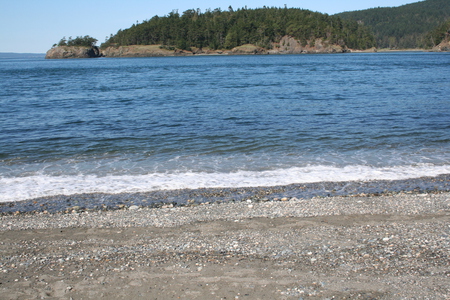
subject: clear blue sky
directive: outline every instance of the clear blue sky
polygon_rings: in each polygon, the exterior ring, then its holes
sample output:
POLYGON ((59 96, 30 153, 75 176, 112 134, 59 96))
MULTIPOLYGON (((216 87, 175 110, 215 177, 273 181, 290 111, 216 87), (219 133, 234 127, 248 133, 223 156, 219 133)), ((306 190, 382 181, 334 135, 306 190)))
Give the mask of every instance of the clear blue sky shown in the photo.
POLYGON ((99 40, 98 44, 105 42, 105 37, 115 33, 120 29, 126 29, 136 22, 146 20, 156 15, 161 16, 166 15, 174 9, 178 9, 180 13, 190 8, 205 10, 219 8, 226 10, 230 5, 235 9, 244 7, 257 8, 264 6, 273 7, 291 7, 307 9, 324 13, 333 14, 345 11, 358 10, 376 7, 390 7, 419 2, 419 0, 280 0, 266 0, 265 2, 253 0, 227 0, 209 1, 205 0, 187 1, 174 0, 170 1, 140 0, 83 0, 73 1, 39 0, 0 0, 0 52, 37 53, 44 53, 63 37, 72 37, 89 35, 99 40))

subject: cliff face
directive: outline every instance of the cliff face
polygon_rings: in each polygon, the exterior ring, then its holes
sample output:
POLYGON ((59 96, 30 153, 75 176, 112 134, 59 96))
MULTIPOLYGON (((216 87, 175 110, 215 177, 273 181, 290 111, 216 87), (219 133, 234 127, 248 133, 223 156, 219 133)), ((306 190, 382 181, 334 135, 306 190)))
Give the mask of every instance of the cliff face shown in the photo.
POLYGON ((352 51, 347 48, 348 47, 328 43, 323 41, 322 39, 316 39, 314 42, 310 41, 303 45, 297 40, 289 36, 284 36, 279 43, 274 43, 270 50, 255 46, 250 44, 237 47, 228 52, 228 54, 294 54, 317 53, 343 53, 352 51))
POLYGON ((307 41, 306 45, 302 45, 299 41, 292 37, 288 36, 284 36, 279 43, 275 44, 273 50, 268 51, 271 54, 290 54, 313 53, 341 53, 350 52, 346 46, 342 46, 329 43, 321 39, 317 39, 313 41, 307 41))
POLYGON ((240 55, 263 54, 290 54, 313 53, 339 53, 352 52, 346 46, 334 45, 320 39, 308 42, 303 46, 299 41, 289 36, 284 36, 279 43, 274 43, 271 50, 248 44, 237 47, 230 50, 216 50, 192 48, 191 51, 176 49, 159 45, 135 45, 114 47, 110 47, 101 50, 97 47, 78 47, 62 46, 53 48, 48 51, 46 57, 48 59, 81 58, 108 57, 147 57, 170 56, 210 55, 240 55))
POLYGON ((55 59, 78 58, 90 58, 101 57, 102 55, 98 47, 89 47, 67 46, 60 46, 50 49, 46 54, 46 59, 55 59))
POLYGON ((160 45, 131 45, 129 46, 109 47, 105 49, 102 49, 102 55, 109 57, 148 57, 169 56, 174 56, 176 53, 176 51, 162 48, 160 45))
POLYGON ((177 49, 169 49, 160 45, 149 45, 141 46, 137 45, 113 47, 109 47, 102 50, 102 55, 108 57, 144 57, 167 56, 209 55, 234 55, 267 54, 290 54, 313 53, 340 53, 351 52, 347 47, 338 45, 330 44, 319 39, 302 46, 298 40, 288 36, 284 36, 279 43, 274 43, 272 49, 268 50, 254 45, 248 44, 236 47, 230 50, 220 50, 200 49, 194 48, 190 51, 177 49))
POLYGON ((450 38, 446 38, 438 45, 433 48, 432 51, 441 52, 450 52, 450 38))

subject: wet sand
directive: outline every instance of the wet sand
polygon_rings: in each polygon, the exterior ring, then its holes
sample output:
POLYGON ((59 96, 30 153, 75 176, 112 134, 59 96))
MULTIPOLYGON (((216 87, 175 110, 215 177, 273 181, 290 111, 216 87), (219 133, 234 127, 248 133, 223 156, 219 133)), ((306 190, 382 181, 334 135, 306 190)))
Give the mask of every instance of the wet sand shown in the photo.
POLYGON ((292 198, 288 201, 245 201, 237 203, 219 203, 184 207, 144 208, 131 207, 127 209, 108 211, 75 211, 68 213, 36 213, 1 216, 0 299, 139 299, 405 299, 450 299, 450 192, 438 192, 428 194, 401 193, 390 196, 358 196, 303 199, 292 198))

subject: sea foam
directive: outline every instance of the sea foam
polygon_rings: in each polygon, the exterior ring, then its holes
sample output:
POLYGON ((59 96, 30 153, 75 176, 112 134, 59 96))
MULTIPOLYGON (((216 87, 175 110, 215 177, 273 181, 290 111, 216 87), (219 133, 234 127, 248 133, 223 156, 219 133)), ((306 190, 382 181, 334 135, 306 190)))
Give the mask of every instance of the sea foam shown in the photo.
POLYGON ((338 182, 345 181, 392 180, 396 180, 450 174, 450 165, 443 165, 419 164, 421 165, 374 168, 369 166, 355 165, 342 167, 324 166, 292 167, 292 168, 261 171, 238 171, 230 173, 183 172, 177 173, 157 173, 138 175, 118 175, 98 176, 92 175, 60 176, 38 175, 23 177, 0 177, 0 202, 18 201, 48 196, 88 193, 122 193, 145 192, 159 190, 188 189, 222 187, 241 187, 286 185, 297 183, 310 183, 328 181, 338 182))

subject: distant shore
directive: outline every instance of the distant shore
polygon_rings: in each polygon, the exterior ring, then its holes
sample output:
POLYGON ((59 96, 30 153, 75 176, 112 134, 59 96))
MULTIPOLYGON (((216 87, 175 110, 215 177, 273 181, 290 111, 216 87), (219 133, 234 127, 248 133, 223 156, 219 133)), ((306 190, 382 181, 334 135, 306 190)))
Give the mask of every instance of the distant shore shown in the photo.
POLYGON ((179 56, 202 56, 206 55, 210 56, 237 55, 273 55, 296 54, 315 54, 338 53, 364 53, 387 52, 426 52, 439 51, 435 49, 381 49, 373 48, 361 50, 350 49, 336 45, 322 44, 319 42, 313 47, 308 46, 302 47, 298 42, 291 38, 286 38, 283 44, 290 45, 271 49, 266 49, 250 44, 244 45, 230 49, 220 49, 216 50, 207 48, 194 48, 187 50, 179 49, 162 45, 137 45, 110 47, 103 49, 96 47, 70 47, 66 46, 56 47, 49 50, 46 55, 46 59, 85 58, 108 57, 156 57, 179 56))
MULTIPOLYGON (((375 49, 377 50, 372 49, 364 50, 349 50, 348 53, 364 53, 385 52, 436 52, 431 49, 395 49, 379 48, 375 49)), ((33 57, 41 57, 46 55, 46 53, 25 53, 5 52, 0 52, 0 58, 15 58, 25 56, 32 58, 33 57)), ((200 54, 194 54, 197 55, 228 55, 230 54, 225 51, 220 51, 216 52, 211 52, 211 54, 204 53, 200 54)), ((172 56, 176 56, 174 55, 169 55, 172 56)), ((157 56, 159 55, 154 55, 157 56)))

